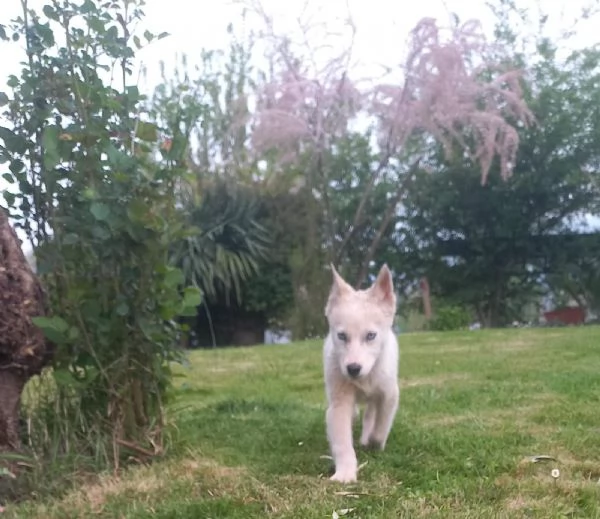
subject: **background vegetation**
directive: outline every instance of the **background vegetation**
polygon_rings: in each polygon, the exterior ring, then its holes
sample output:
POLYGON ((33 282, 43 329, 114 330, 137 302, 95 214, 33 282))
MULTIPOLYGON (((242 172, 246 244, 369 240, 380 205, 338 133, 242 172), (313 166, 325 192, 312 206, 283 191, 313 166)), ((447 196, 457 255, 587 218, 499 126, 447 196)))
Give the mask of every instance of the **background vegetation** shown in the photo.
MULTIPOLYGON (((0 416, 20 417, 19 438, 0 438, 0 492, 12 500, 62 493, 83 475, 110 470, 116 479, 123 466, 173 454, 161 467, 174 471, 194 428, 204 443, 191 445, 190 470, 227 486, 258 466, 245 485, 213 501, 203 497, 178 514, 264 512, 285 516, 296 506, 315 516, 338 503, 330 494, 319 509, 279 496, 299 484, 316 498, 322 486, 301 478, 277 487, 273 479, 324 470, 314 453, 298 456, 291 451, 321 439, 315 343, 295 344, 285 351, 196 352, 190 356, 187 349, 263 343, 266 330, 290 330, 295 342, 324 335, 323 308, 333 262, 356 287, 365 286, 383 261, 388 263, 400 296, 400 330, 454 331, 477 323, 487 329, 519 323, 538 324, 543 309, 576 302, 592 321, 600 305, 599 234, 585 224, 598 216, 600 147, 600 54, 596 46, 560 53, 564 41, 544 37, 545 16, 537 20, 503 0, 491 6, 497 20, 493 38, 486 38, 476 22, 452 18, 448 27, 432 19, 422 19, 412 31, 396 78, 359 83, 352 68, 353 23, 332 56, 279 32, 259 2, 244 3, 245 13, 261 25, 260 35, 228 27, 229 49, 203 49, 199 66, 191 67, 184 55, 174 66, 164 65, 162 81, 149 96, 142 95, 134 65, 137 51, 169 35, 144 30, 144 1, 51 0, 38 11, 22 0, 22 16, 0 23, 1 44, 23 47, 23 65, 0 92, 0 168, 5 187, 1 209, 32 248, 36 273, 46 292, 34 313, 1 317, 4 331, 24 322, 43 332, 49 348, 37 349, 0 337, 0 373, 20 376, 0 383, 18 397, 27 378, 21 406, 0 395, 0 416), (192 358, 198 382, 173 385, 175 364, 187 365, 192 358), (419 280, 429 280, 434 316, 424 317, 419 280), (527 35, 513 32, 514 20, 538 29, 527 35), (280 367, 294 354, 306 360, 294 361, 295 377, 280 367), (177 413, 187 394, 201 407, 177 413), (260 455, 267 446, 253 434, 276 442, 263 462, 260 455), (213 379, 221 368, 225 374, 220 390, 213 379), (264 423, 271 431, 247 429, 251 423, 264 423), (274 466, 286 455, 288 466, 274 466), (240 442, 225 444, 232 433, 240 442), (306 390, 308 400, 293 399, 306 390)), ((564 351, 568 335, 548 331, 481 334, 473 361, 460 356, 431 371, 431 377, 477 379, 470 388, 428 382, 401 418, 410 423, 436 419, 443 406, 457 416, 480 405, 502 423, 502 434, 493 439, 487 423, 473 433, 460 424, 442 431, 411 429, 380 474, 407 470, 403 489, 386 480, 371 490, 403 498, 404 506, 366 498, 364 513, 434 513, 459 509, 491 514, 512 499, 525 502, 516 508, 537 511, 517 487, 515 462, 524 445, 556 448, 571 460, 569 487, 554 488, 548 504, 559 514, 575 496, 577 513, 598 514, 586 459, 596 451, 574 433, 574 422, 589 424, 588 407, 568 407, 595 388, 587 369, 594 364, 592 329, 577 331, 579 343, 564 351), (516 401, 546 394, 549 402, 523 430, 505 417, 518 412, 516 401), (545 412, 555 411, 565 436, 545 430, 534 439, 545 412), (423 454, 411 440, 423 432, 431 450, 423 454), (435 445, 459 445, 446 460, 435 445), (514 352, 523 354, 510 366, 497 356, 514 352), (475 488, 495 480, 477 500, 475 488), (557 367, 574 369, 572 383, 557 367), (541 345, 552 341, 552 361, 541 345), (458 474, 454 484, 439 471, 458 474), (411 455, 416 467, 401 468, 411 455), (477 392, 490 390, 479 405, 477 392), (462 494, 456 482, 469 481, 462 494)), ((154 506, 157 488, 182 496, 198 487, 188 478, 172 489, 149 468, 131 475, 157 484, 125 505, 126 496, 105 489, 118 479, 98 482, 106 513, 135 515, 138 506, 154 506)), ((453 348, 470 348, 476 336, 449 334, 445 351, 434 334, 411 338, 412 355, 451 355, 453 348)), ((23 505, 28 514, 81 512, 97 505, 72 493, 42 505, 23 505)), ((0 281, 19 279, 26 268, 11 270, 3 249, 0 281)), ((549 492, 545 478, 526 487, 537 496, 549 492)), ((421 373, 409 360, 408 375, 421 373)))

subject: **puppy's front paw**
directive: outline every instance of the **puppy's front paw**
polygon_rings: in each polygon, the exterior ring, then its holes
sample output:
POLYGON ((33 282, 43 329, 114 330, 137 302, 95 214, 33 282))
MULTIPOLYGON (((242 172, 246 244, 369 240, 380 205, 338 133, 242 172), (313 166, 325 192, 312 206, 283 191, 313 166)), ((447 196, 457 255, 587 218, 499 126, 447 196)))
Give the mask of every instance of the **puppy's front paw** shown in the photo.
POLYGON ((353 483, 357 481, 357 470, 352 470, 347 469, 345 470, 336 470, 335 474, 329 478, 330 480, 342 483, 353 483))
POLYGON ((383 451, 385 447, 385 442, 382 441, 372 437, 371 437, 365 442, 361 441, 361 446, 366 449, 368 450, 372 450, 383 451))

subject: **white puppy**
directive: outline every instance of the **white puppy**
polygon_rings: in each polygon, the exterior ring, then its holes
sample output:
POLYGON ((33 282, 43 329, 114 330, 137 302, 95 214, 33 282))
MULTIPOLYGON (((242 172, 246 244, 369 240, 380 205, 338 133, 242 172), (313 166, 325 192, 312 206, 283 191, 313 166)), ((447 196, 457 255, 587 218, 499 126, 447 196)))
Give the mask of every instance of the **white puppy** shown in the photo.
POLYGON ((358 468, 356 455, 353 445, 352 426, 356 402, 366 402, 360 443, 364 446, 384 449, 398 407, 399 397, 398 373, 399 357, 398 343, 392 329, 396 308, 396 300, 390 271, 386 265, 382 267, 374 284, 368 290, 355 290, 343 280, 332 265, 333 283, 325 311, 329 326, 329 332, 324 344, 324 366, 325 386, 328 402, 326 415, 327 435, 335 466, 335 473, 330 479, 346 483, 356 481, 358 468))

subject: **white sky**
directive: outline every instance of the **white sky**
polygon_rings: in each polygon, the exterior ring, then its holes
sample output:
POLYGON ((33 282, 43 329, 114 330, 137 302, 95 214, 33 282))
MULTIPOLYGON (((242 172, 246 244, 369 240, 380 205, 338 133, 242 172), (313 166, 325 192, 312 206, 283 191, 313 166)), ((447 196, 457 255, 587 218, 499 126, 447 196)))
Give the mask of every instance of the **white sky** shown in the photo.
MULTIPOLYGON (((436 18, 444 25, 448 19, 448 13, 455 12, 461 19, 478 18, 488 30, 492 27, 493 19, 485 0, 419 0, 415 1, 389 0, 309 0, 310 12, 316 12, 320 20, 325 20, 332 29, 346 13, 348 6, 357 29, 354 55, 362 63, 367 66, 379 63, 392 66, 402 61, 403 46, 409 31, 420 18, 427 16, 436 18)), ((138 56, 148 70, 148 83, 155 83, 160 80, 159 62, 164 61, 167 66, 174 61, 176 53, 186 53, 192 62, 202 48, 223 48, 228 42, 227 25, 232 22, 236 28, 241 28, 240 8, 228 0, 146 0, 146 15, 144 27, 156 33, 166 31, 172 35, 141 51, 138 56)), ((547 0, 542 10, 549 15, 548 34, 552 36, 571 25, 584 6, 598 0, 547 0)), ((261 0, 262 4, 268 12, 273 14, 279 28, 286 30, 294 27, 294 21, 308 0, 261 0)), ((2 44, 0 67, 0 91, 8 74, 18 72, 20 59, 24 58, 19 44, 2 44)), ((597 24, 589 21, 578 26, 577 34, 569 46, 581 46, 597 43, 597 24)), ((5 23, 21 13, 21 0, 2 0, 0 23, 5 23)), ((519 7, 537 11, 540 0, 516 0, 519 7)), ((28 0, 31 7, 39 8, 50 1, 28 0)))
MULTIPOLYGON (((376 64, 394 66, 401 62, 404 52, 403 46, 410 30, 420 18, 427 16, 439 19, 441 24, 446 24, 450 12, 456 12, 462 21, 471 18, 479 18, 487 30, 491 29, 493 20, 484 0, 309 0, 312 11, 328 23, 328 28, 334 28, 349 7, 357 31, 353 56, 369 71, 373 71, 376 64)), ((143 50, 138 56, 147 70, 145 91, 149 91, 160 80, 159 63, 164 60, 168 71, 170 63, 174 64, 177 53, 186 53, 191 65, 202 48, 210 49, 226 47, 229 36, 225 30, 229 22, 241 30, 240 8, 225 0, 147 0, 144 27, 156 33, 166 31, 172 35, 143 50)), ((590 0, 546 0, 542 9, 549 17, 547 35, 553 37, 572 25, 573 21, 590 0)), ((278 28, 293 30, 295 18, 301 11, 307 0, 263 0, 262 4, 269 13, 274 13, 278 28)), ((3 43, 0 47, 0 92, 9 74, 19 74, 19 63, 23 58, 21 44, 3 43)), ((569 47, 581 47, 598 43, 597 19, 579 24, 575 37, 569 43, 569 47)), ((20 0, 0 0, 2 4, 0 22, 5 24, 20 14, 20 0)), ((519 7, 537 11, 540 0, 515 0, 519 7)), ((31 7, 39 8, 50 1, 28 0, 31 7)), ((0 178, 0 190, 6 188, 0 178)))

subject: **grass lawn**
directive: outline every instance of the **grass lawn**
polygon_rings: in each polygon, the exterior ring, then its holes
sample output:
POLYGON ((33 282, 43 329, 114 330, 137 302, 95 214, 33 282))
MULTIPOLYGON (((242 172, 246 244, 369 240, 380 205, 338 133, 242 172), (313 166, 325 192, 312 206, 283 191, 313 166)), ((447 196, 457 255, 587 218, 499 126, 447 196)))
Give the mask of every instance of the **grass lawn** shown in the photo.
POLYGON ((405 334, 401 336, 401 407, 385 453, 357 451, 361 468, 357 485, 345 486, 327 481, 331 468, 324 428, 324 395, 321 366, 321 343, 313 343, 193 352, 190 367, 181 371, 170 412, 175 430, 174 446, 167 458, 147 467, 132 467, 119 478, 107 475, 76 488, 56 500, 7 507, 4 517, 41 518, 115 517, 124 518, 330 518, 334 517, 363 518, 474 518, 563 517, 600 518, 600 327, 405 334), (551 455, 556 461, 530 462, 531 455, 551 455), (553 469, 561 471, 557 480, 550 475, 553 469))

